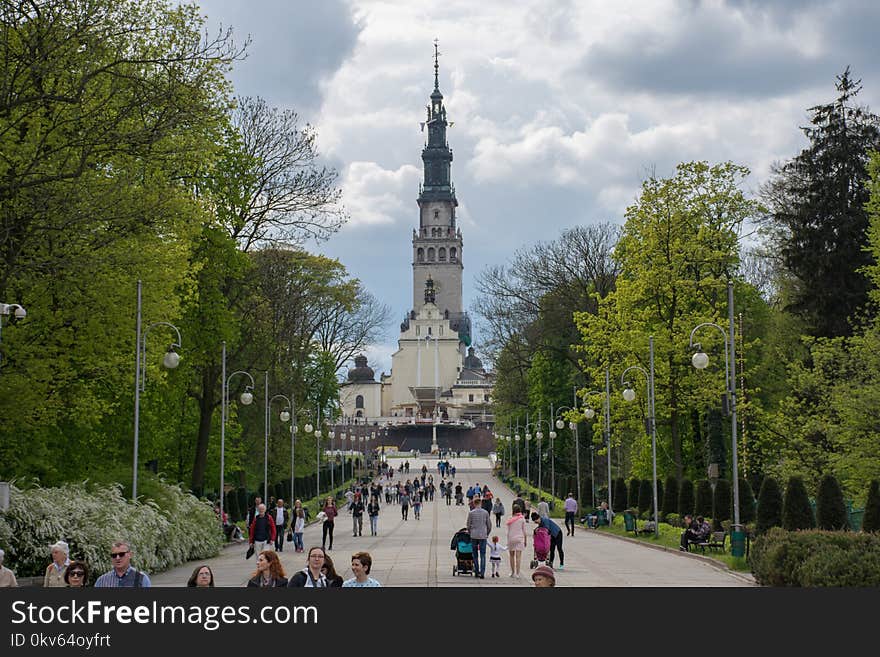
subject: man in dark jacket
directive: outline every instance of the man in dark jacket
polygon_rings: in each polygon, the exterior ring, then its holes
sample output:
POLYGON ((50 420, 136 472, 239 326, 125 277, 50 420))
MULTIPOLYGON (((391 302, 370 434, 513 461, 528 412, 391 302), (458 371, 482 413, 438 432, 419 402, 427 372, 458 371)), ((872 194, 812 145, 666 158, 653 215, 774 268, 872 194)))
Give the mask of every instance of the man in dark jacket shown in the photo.
POLYGON ((273 509, 272 516, 276 529, 275 544, 275 548, 278 552, 283 551, 284 533, 286 527, 289 519, 289 511, 284 506, 283 499, 276 500, 276 505, 273 509))
POLYGON ((276 536, 276 530, 274 522, 271 516, 266 513, 266 507, 263 503, 256 508, 258 512, 249 527, 249 544, 255 548, 255 553, 260 554, 265 548, 267 543, 271 544, 274 543, 276 536))
POLYGON ((356 494, 350 507, 350 513, 352 514, 353 522, 353 536, 356 537, 362 535, 363 515, 365 507, 360 494, 356 494))

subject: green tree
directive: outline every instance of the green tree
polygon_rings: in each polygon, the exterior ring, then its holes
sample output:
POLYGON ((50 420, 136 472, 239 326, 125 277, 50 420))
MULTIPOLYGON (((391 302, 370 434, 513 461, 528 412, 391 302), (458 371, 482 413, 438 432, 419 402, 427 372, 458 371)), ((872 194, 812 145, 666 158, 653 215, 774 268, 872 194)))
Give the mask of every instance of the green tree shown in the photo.
POLYGON ((665 521, 666 516, 671 513, 678 513, 679 491, 678 481, 674 475, 669 475, 666 480, 660 514, 660 520, 665 521))
POLYGON ((848 515, 841 488, 836 478, 832 474, 827 474, 820 480, 816 500, 816 519, 818 528, 826 530, 843 530, 849 528, 848 515))
MULTIPOLYGON (((660 471, 671 468, 680 479, 684 474, 685 460, 682 443, 682 429, 688 424, 690 407, 708 399, 717 399, 717 390, 723 389, 723 369, 703 373, 697 380, 685 349, 692 328, 703 321, 723 322, 726 310, 726 281, 736 273, 738 261, 737 233, 743 221, 757 214, 758 204, 746 198, 740 187, 749 171, 730 162, 712 166, 704 162, 679 163, 674 176, 664 179, 652 178, 644 182, 638 201, 627 209, 624 230, 613 254, 621 267, 614 291, 598 301, 597 313, 582 312, 574 315, 581 333, 583 360, 593 380, 603 380, 605 363, 637 363, 647 369, 648 337, 654 336, 656 401, 659 454, 671 455, 660 471)), ((626 407, 616 404, 615 426, 629 427, 639 440, 638 457, 634 464, 637 474, 646 475, 651 468, 650 443, 635 431, 645 410, 636 406, 626 407)), ((707 348, 720 343, 719 337, 707 333, 702 339, 707 348)), ((697 464, 688 463, 688 469, 698 470, 697 464)))
POLYGON ((873 261, 871 253, 865 249, 868 224, 866 205, 869 198, 867 165, 870 152, 880 147, 880 118, 854 103, 862 84, 852 79, 848 67, 837 79, 836 87, 839 94, 835 101, 810 108, 812 125, 802 129, 810 143, 797 157, 775 169, 775 177, 762 191, 770 210, 769 217, 775 229, 777 246, 786 270, 791 276, 789 307, 805 319, 811 334, 825 337, 846 336, 852 333, 851 321, 868 300, 868 286, 861 270, 873 261))
POLYGON ((713 492, 712 515, 714 525, 716 530, 721 530, 723 521, 731 519, 732 503, 732 487, 729 481, 725 479, 719 479, 716 484, 713 492))
POLYGON ((789 532, 804 529, 811 529, 815 527, 815 523, 806 488, 802 478, 798 476, 793 476, 788 481, 785 492, 782 510, 782 527, 789 532))
POLYGON ((771 527, 782 527, 782 521, 783 497, 781 488, 774 478, 768 476, 763 479, 759 493, 756 524, 756 533, 761 534, 766 533, 771 527))
POLYGON ((713 491, 710 482, 704 478, 696 482, 696 488, 694 510, 695 516, 711 517, 713 512, 713 491))
POLYGON ((690 479, 686 478, 681 481, 681 483, 676 512, 682 517, 687 514, 693 514, 695 506, 694 491, 694 487, 693 483, 690 479))
POLYGON ((750 484, 746 478, 740 476, 739 481, 739 491, 740 523, 747 524, 755 520, 755 500, 753 490, 750 484))
POLYGON ((865 505, 864 514, 862 522, 862 531, 869 532, 876 532, 880 531, 880 481, 875 479, 870 482, 869 488, 865 505))
POLYGON ((642 514, 653 510, 653 490, 652 481, 645 479, 640 480, 637 502, 639 511, 642 514))

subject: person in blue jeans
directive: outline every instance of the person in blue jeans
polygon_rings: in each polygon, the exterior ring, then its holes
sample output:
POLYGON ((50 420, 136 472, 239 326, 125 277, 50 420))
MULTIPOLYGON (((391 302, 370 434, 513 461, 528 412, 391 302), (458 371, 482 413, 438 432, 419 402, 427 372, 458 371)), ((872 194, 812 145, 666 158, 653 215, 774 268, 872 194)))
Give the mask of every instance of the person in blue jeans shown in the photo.
POLYGON ((467 529, 470 534, 474 561, 474 571, 477 578, 484 579, 486 566, 486 554, 487 540, 492 530, 492 525, 489 512, 481 506, 480 496, 474 495, 474 505, 467 518, 467 529))
POLYGON ((564 554, 562 546, 563 540, 562 529, 548 517, 542 517, 533 511, 530 518, 536 523, 538 527, 545 527, 549 532, 551 538, 549 560, 547 564, 552 568, 556 550, 558 549, 560 562, 558 569, 562 571, 564 562, 564 554))

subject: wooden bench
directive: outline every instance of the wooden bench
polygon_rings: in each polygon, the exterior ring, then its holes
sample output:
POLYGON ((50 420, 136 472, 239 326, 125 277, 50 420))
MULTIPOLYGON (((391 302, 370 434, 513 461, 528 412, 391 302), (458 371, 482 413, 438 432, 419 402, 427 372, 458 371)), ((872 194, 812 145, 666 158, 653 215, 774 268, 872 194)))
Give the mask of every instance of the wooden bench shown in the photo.
POLYGON ((706 540, 696 543, 689 543, 688 547, 690 551, 691 546, 698 548, 704 553, 706 549, 715 550, 726 551, 727 531, 713 531, 706 540))

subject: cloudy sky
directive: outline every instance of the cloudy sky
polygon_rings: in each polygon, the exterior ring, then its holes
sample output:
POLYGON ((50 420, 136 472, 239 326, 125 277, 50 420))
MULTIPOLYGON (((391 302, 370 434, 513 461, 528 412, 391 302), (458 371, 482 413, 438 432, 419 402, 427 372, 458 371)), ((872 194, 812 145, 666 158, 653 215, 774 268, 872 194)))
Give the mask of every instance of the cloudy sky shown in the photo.
POLYGON ((877 47, 880 5, 876 0, 615 0, 441 0, 200 0, 211 26, 233 26, 237 41, 251 38, 247 59, 236 64, 232 77, 237 94, 261 96, 274 105, 297 110, 304 120, 317 127, 322 160, 338 170, 351 221, 326 244, 308 247, 338 259, 394 312, 385 341, 367 354, 374 369, 389 371, 399 324, 411 304, 411 232, 418 222, 417 198, 424 135, 418 129, 433 83, 433 39, 440 42, 440 85, 453 126, 449 133, 463 242, 465 305, 473 303, 473 279, 485 266, 505 263, 519 246, 556 237, 566 227, 605 221, 619 222, 649 172, 671 175, 677 162, 701 159, 714 162, 729 160, 751 167, 750 192, 756 192, 773 162, 793 157, 805 143, 799 127, 808 123, 808 107, 835 99, 834 79, 848 64, 863 83, 861 102, 880 111, 880 59, 877 47))

